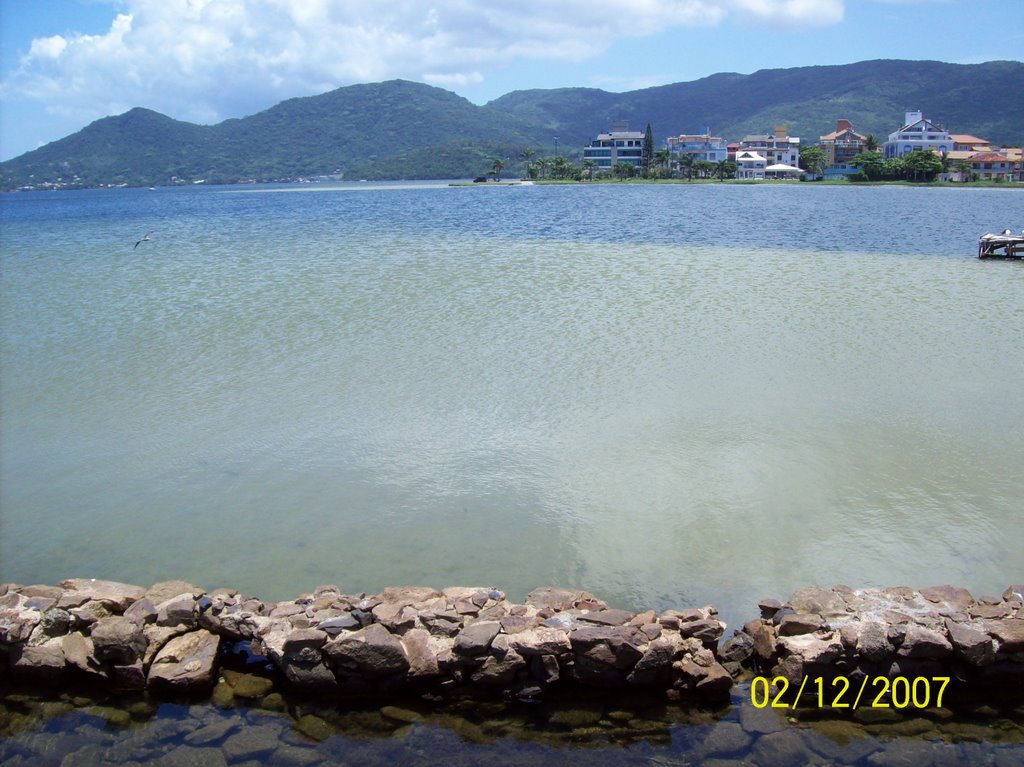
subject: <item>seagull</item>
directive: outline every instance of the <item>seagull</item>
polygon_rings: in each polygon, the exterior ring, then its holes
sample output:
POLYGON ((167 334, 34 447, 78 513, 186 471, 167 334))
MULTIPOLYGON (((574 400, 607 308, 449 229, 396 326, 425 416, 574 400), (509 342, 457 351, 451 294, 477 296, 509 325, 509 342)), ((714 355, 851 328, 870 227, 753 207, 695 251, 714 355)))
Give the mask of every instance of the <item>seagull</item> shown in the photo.
POLYGON ((141 243, 146 242, 151 242, 150 233, 152 232, 146 232, 141 239, 136 242, 133 249, 137 248, 141 243))

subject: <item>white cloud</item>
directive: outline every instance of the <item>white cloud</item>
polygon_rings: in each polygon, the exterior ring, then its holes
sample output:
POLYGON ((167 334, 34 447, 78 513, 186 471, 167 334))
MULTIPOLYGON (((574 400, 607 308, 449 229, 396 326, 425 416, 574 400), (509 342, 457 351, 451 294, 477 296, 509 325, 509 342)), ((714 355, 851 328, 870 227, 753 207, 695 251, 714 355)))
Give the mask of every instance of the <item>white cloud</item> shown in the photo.
POLYGON ((43 103, 51 113, 88 120, 139 105, 156 109, 180 119, 209 122, 250 113, 290 96, 314 94, 347 84, 400 77, 455 88, 481 83, 489 72, 519 60, 584 61, 601 54, 619 37, 640 37, 678 27, 717 25, 728 19, 773 25, 819 26, 842 21, 844 0, 565 0, 554 4, 548 0, 437 0, 428 6, 420 0, 393 0, 389 3, 343 0, 113 0, 122 9, 104 35, 67 34, 35 39, 20 66, 0 87, 2 93, 43 103))

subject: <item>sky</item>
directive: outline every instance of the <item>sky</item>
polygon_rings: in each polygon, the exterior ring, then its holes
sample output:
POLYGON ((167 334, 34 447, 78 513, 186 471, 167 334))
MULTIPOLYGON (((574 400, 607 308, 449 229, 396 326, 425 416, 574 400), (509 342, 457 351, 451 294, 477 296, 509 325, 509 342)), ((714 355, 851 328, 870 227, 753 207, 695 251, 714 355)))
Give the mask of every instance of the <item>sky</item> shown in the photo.
POLYGON ((588 86, 616 92, 697 79, 721 72, 751 73, 761 69, 844 63, 883 58, 944 61, 964 64, 1021 58, 1024 53, 1024 0, 435 0, 0 0, 0 159, 8 159, 80 130, 94 120, 142 106, 184 121, 207 124, 256 113, 290 97, 314 95, 347 85, 401 78, 444 87, 480 105, 512 90, 588 86))

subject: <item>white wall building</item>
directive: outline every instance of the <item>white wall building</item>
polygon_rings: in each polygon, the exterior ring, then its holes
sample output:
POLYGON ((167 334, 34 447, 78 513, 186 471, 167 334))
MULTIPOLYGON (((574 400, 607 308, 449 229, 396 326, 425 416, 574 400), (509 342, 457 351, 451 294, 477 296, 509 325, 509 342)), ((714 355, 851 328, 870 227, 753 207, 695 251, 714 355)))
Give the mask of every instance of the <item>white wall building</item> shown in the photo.
POLYGON ((774 127, 774 135, 746 135, 739 144, 739 152, 746 151, 757 153, 767 160, 767 165, 783 164, 795 167, 799 165, 800 145, 800 137, 789 137, 786 125, 781 124, 774 127))
POLYGON ((599 134, 583 151, 583 161, 592 160, 599 170, 611 170, 616 164, 627 164, 636 167, 641 166, 644 136, 644 132, 634 131, 629 131, 627 123, 614 123, 610 132, 599 134))
POLYGON ((899 130, 889 134, 888 139, 883 146, 883 150, 885 158, 899 157, 913 151, 930 150, 942 154, 953 150, 954 142, 950 134, 943 126, 935 124, 923 118, 922 111, 910 111, 905 113, 905 123, 899 130))
POLYGON ((736 179, 765 179, 765 169, 768 164, 766 157, 755 152, 741 149, 737 152, 735 161, 737 166, 736 179))
POLYGON ((677 162, 683 156, 690 156, 696 161, 704 161, 714 163, 728 159, 728 152, 727 143, 723 138, 711 136, 709 128, 705 128, 702 134, 682 134, 678 136, 671 136, 666 139, 666 144, 673 162, 677 162))

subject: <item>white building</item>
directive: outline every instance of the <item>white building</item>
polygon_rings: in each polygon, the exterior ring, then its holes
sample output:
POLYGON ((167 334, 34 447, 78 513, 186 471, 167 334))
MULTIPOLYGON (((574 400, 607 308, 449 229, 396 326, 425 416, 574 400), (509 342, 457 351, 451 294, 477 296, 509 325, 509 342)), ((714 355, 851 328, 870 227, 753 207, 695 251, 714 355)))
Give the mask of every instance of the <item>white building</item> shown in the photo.
POLYGON ((789 137, 786 125, 781 124, 774 127, 774 135, 746 135, 739 144, 739 152, 748 151, 761 155, 766 160, 768 165, 779 164, 794 166, 799 166, 800 144, 800 137, 789 137))
POLYGON ((599 134, 583 151, 583 161, 591 160, 598 169, 608 171, 618 164, 627 164, 638 168, 642 162, 644 132, 634 131, 629 131, 627 122, 613 123, 611 132, 599 134))
POLYGON ((727 143, 723 138, 711 136, 709 128, 705 128, 702 134, 683 134, 666 138, 666 144, 673 162, 678 162, 681 157, 690 156, 696 161, 704 161, 714 163, 728 159, 728 152, 727 143))
POLYGON ((885 158, 899 157, 912 151, 929 150, 942 154, 953 150, 954 142, 950 134, 943 126, 935 124, 923 118, 922 111, 910 111, 905 113, 905 124, 897 131, 889 134, 888 139, 883 146, 883 150, 885 158))
POLYGON ((735 161, 737 166, 736 179, 765 179, 765 169, 768 164, 766 157, 755 152, 741 149, 737 152, 735 161))

